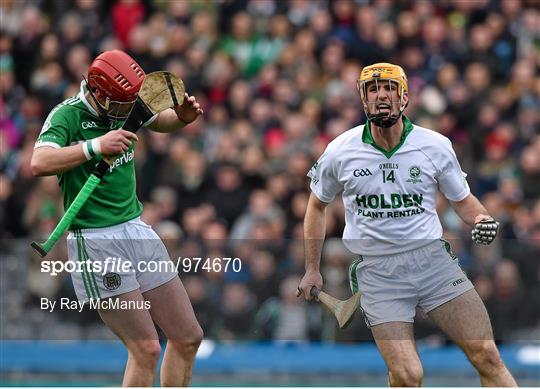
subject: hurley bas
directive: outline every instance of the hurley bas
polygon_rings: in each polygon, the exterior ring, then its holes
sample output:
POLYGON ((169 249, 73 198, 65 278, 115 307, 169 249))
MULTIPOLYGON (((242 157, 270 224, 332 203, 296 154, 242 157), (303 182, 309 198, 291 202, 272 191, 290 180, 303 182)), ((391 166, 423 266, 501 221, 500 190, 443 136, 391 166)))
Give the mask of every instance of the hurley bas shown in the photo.
POLYGON ((40 309, 52 312, 57 308, 60 310, 75 310, 81 313, 87 303, 90 309, 117 310, 150 310, 151 306, 150 301, 144 301, 122 300, 120 298, 92 299, 87 302, 82 302, 64 297, 57 300, 52 300, 45 298, 41 298, 40 305, 40 309))

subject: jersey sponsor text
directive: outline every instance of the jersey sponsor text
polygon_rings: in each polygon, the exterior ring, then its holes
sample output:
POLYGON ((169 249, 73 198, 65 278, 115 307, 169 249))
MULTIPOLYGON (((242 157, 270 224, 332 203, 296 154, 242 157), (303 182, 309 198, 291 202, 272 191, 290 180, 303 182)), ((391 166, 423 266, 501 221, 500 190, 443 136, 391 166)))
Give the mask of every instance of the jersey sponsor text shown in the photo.
POLYGON ((133 160, 134 156, 134 151, 128 151, 119 157, 115 159, 109 168, 109 172, 112 172, 113 169, 124 164, 129 162, 133 160))
POLYGON ((386 209, 391 209, 406 207, 404 208, 413 207, 421 207, 423 200, 423 194, 405 194, 391 193, 389 196, 384 194, 356 195, 356 202, 359 207, 375 209, 379 208, 386 209))

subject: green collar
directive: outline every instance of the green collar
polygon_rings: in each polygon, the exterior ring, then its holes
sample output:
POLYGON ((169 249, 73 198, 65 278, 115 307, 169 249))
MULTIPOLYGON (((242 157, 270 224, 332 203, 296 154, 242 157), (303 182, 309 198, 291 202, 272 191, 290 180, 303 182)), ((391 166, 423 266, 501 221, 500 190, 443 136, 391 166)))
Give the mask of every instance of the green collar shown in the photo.
POLYGON ((402 119, 404 126, 400 141, 392 150, 388 151, 377 145, 374 140, 371 132, 370 123, 367 119, 362 136, 362 141, 367 144, 371 144, 374 148, 380 151, 389 159, 404 143, 406 138, 413 129, 413 125, 411 121, 404 115, 402 115, 402 119))

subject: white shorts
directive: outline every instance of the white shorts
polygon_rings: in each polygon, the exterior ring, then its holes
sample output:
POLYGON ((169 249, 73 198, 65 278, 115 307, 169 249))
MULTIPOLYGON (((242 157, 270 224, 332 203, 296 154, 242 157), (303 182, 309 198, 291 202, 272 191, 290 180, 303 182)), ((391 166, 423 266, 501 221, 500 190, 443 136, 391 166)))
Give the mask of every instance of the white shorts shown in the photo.
POLYGON ((102 228, 75 230, 70 232, 67 239, 68 255, 69 260, 87 265, 70 273, 78 300, 86 302, 91 299, 108 298, 135 290, 139 290, 143 293, 159 286, 169 281, 178 275, 163 243, 153 229, 139 218, 114 226, 102 228))
POLYGON ((417 306, 426 313, 474 288, 472 284, 460 267, 458 258, 453 253, 448 242, 441 239, 418 249, 391 256, 361 256, 351 264, 349 273, 352 292, 361 291, 360 307, 363 312, 368 327, 388 322, 414 322, 417 306))

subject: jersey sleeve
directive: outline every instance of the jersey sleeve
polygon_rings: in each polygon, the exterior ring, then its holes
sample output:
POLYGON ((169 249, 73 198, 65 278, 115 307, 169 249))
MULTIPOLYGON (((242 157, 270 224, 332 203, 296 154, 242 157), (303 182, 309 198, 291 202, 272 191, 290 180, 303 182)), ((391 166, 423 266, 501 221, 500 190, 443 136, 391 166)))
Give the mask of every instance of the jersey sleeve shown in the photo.
POLYGON ((337 175, 336 162, 331 153, 327 148, 320 158, 311 168, 307 175, 311 179, 310 190, 316 195, 319 200, 326 203, 330 203, 343 188, 338 179, 337 175))
POLYGON ((449 140, 445 139, 442 145, 442 159, 440 165, 440 172, 437 178, 439 184, 439 188, 447 199, 455 202, 463 200, 466 196, 470 194, 470 189, 466 179, 467 174, 461 170, 460 164, 449 140))
POLYGON ((69 131, 67 121, 61 111, 57 110, 53 110, 48 116, 44 123, 36 142, 34 148, 46 146, 57 148, 63 147, 68 145, 68 139, 69 131))

